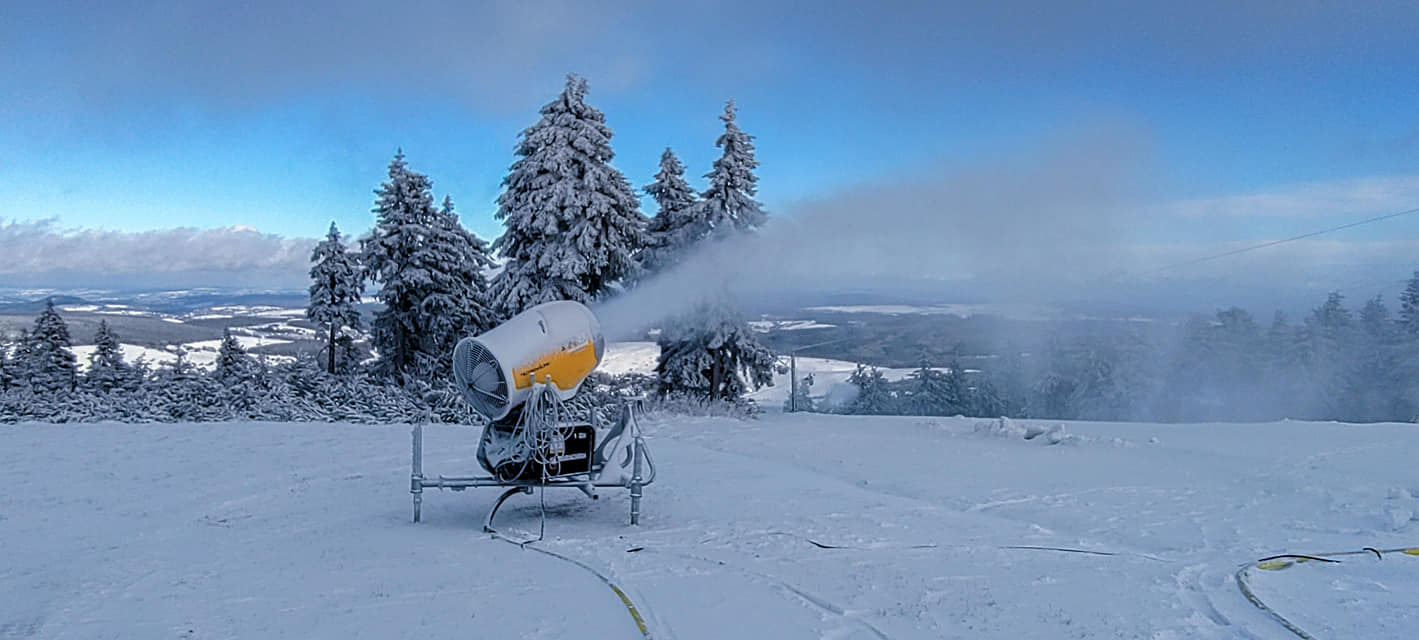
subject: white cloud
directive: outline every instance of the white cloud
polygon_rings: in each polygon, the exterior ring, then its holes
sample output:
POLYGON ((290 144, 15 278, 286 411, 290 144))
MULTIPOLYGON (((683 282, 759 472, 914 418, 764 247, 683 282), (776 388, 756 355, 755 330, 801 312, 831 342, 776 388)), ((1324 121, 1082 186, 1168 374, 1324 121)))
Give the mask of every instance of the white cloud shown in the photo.
POLYGON ((266 234, 247 226, 212 229, 181 228, 138 232, 126 232, 92 229, 63 229, 53 219, 34 221, 0 221, 0 276, 13 283, 87 284, 91 280, 128 284, 179 284, 183 285, 266 284, 276 287, 298 286, 304 277, 315 240, 266 234))

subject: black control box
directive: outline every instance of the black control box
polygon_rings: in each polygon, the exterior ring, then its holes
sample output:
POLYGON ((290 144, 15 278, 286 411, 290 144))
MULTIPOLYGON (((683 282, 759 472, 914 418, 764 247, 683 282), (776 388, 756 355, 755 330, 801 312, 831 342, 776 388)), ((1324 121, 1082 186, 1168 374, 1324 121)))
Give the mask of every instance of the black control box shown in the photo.
POLYGON ((595 432, 590 424, 576 424, 559 427, 543 455, 539 457, 547 461, 546 467, 547 477, 552 478, 570 475, 590 473, 594 448, 595 432))

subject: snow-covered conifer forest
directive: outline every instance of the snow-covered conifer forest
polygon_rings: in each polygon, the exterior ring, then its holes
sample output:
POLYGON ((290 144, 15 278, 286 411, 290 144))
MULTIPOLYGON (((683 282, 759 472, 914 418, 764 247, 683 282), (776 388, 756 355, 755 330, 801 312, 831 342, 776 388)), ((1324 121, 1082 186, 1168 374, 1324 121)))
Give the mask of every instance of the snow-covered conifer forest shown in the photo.
MULTIPOLYGON (((613 164, 612 132, 603 113, 589 104, 587 79, 569 74, 564 87, 519 136, 495 213, 505 232, 489 243, 463 227, 450 197, 437 198, 433 180, 397 149, 375 194, 372 229, 354 239, 333 225, 311 255, 308 318, 316 327, 322 347, 275 363, 249 355, 228 334, 212 371, 193 367, 181 356, 167 363, 125 361, 119 336, 105 323, 90 337, 72 335, 52 302, 23 331, 0 337, 0 421, 150 421, 273 420, 398 422, 419 419, 459 422, 473 419, 449 387, 451 346, 540 301, 567 299, 593 304, 636 296, 637 288, 708 248, 712 252, 754 235, 769 217, 759 201, 754 137, 740 128, 735 101, 724 104, 715 158, 699 191, 685 179, 685 164, 667 147, 652 180, 642 188, 658 207, 650 217, 642 213, 629 181, 613 164), (77 339, 93 345, 89 362, 79 363, 71 348, 77 339), (365 315, 357 308, 368 289, 379 303, 365 315)), ((1419 414, 1419 275, 1417 270, 1393 310, 1379 295, 1352 311, 1343 291, 1334 291, 1305 317, 1260 321, 1238 306, 1173 325, 1057 323, 1027 340, 1003 339, 965 354, 961 343, 925 340, 915 358, 873 354, 865 339, 822 326, 813 339, 834 338, 837 346, 823 353, 856 362, 856 370, 836 381, 851 387, 847 394, 799 379, 799 410, 863 414, 1159 421, 1316 419, 1364 422, 1414 420, 1419 414), (905 370, 887 377, 877 369, 905 370)), ((753 392, 784 378, 786 353, 776 355, 726 292, 707 285, 678 306, 643 310, 658 353, 655 365, 597 376, 600 392, 646 392, 680 406, 726 403, 754 412, 753 392)))

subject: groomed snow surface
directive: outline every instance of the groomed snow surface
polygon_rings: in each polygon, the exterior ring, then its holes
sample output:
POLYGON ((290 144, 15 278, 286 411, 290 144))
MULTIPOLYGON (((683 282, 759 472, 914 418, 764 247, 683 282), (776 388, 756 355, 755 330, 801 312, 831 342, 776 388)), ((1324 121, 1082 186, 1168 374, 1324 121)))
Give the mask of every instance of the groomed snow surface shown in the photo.
MULTIPOLYGON (((547 540, 530 545, 570 557, 609 577, 634 602, 655 638, 1290 638, 1291 633, 1243 598, 1232 577, 1240 565, 1267 555, 1419 546, 1412 425, 1353 426, 1336 424, 1176 425, 1011 422, 770 413, 754 421, 654 416, 645 425, 661 476, 646 492, 641 527, 629 527, 626 492, 607 490, 597 502, 570 490, 547 492, 547 540), (1058 547, 1111 555, 1017 547, 1058 547)), ((0 428, 0 638, 637 638, 642 636, 617 595, 585 568, 489 537, 479 528, 498 491, 426 492, 422 524, 410 523, 408 427, 238 423, 161 425, 19 425, 0 428)), ((1419 557, 1393 554, 1252 573, 1252 587, 1267 604, 1317 638, 1400 638, 1419 630, 1419 557)), ((433 426, 426 433, 426 470, 433 475, 475 473, 476 427, 433 426)), ((510 538, 534 536, 539 522, 536 496, 516 496, 499 512, 498 525, 510 538)))

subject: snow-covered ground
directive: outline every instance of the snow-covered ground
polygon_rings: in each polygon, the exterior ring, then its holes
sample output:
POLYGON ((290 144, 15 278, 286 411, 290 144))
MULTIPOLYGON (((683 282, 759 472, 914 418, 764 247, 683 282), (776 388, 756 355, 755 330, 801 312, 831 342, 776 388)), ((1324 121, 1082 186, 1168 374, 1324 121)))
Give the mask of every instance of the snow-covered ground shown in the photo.
MULTIPOLYGON (((800 380, 811 374, 814 378, 810 393, 815 401, 826 406, 839 406, 851 401, 857 395, 857 387, 847 381, 858 367, 856 363, 834 359, 810 357, 798 357, 796 367, 800 380)), ((754 399, 762 408, 771 409, 782 407, 790 394, 790 374, 786 371, 774 371, 774 384, 749 393, 747 397, 754 399)), ((886 380, 893 381, 902 380, 914 370, 905 368, 878 368, 886 380)), ((778 358, 783 367, 787 367, 789 361, 786 356, 778 358)))
MULTIPOLYGON (((304 318, 304 310, 264 306, 235 306, 213 307, 189 314, 173 315, 150 311, 135 311, 124 305, 70 305, 60 308, 67 312, 91 312, 110 315, 131 315, 152 317, 176 324, 183 324, 192 320, 213 320, 247 318, 271 318, 273 322, 233 327, 230 331, 243 348, 249 350, 259 347, 284 345, 301 340, 313 341, 320 338, 313 328, 291 323, 304 318)), ((121 345, 125 360, 131 363, 142 357, 151 365, 170 365, 177 360, 176 350, 179 345, 185 350, 188 363, 202 369, 211 369, 215 366, 221 339, 211 339, 154 347, 156 346, 125 343, 121 345)), ((96 347, 91 344, 78 344, 70 349, 77 356, 80 369, 87 370, 90 356, 96 347)), ((278 355, 267 355, 268 363, 290 362, 294 358, 278 355)))
POLYGON ((645 341, 630 341, 626 342, 609 342, 600 364, 597 366, 597 371, 615 375, 630 373, 653 374, 655 370, 660 351, 657 343, 645 341))
MULTIPOLYGON (((856 387, 846 381, 856 369, 856 363, 840 360, 810 357, 800 357, 796 359, 799 379, 811 374, 814 378, 811 394, 816 400, 836 404, 849 401, 856 395, 856 387)), ((654 374, 660 348, 653 341, 610 342, 598 370, 615 375, 630 373, 654 374)), ((776 371, 773 377, 775 384, 747 394, 763 408, 772 409, 781 408, 791 392, 787 357, 780 357, 783 372, 776 371)), ((910 374, 913 369, 880 369, 887 380, 899 380, 910 374)))
MULTIPOLYGON (((201 368, 208 369, 214 368, 219 355, 221 340, 209 340, 186 343, 183 346, 187 351, 187 358, 193 364, 201 368)), ((259 346, 289 344, 289 340, 249 335, 243 335, 233 331, 233 337, 244 350, 250 350, 259 346)), ((280 358, 282 360, 290 360, 290 358, 280 358)))
POLYGON ((832 305, 808 307, 803 311, 842 314, 926 315, 951 315, 964 318, 980 315, 995 315, 1019 319, 1036 320, 1043 320, 1060 317, 1062 313, 1060 309, 1042 305, 1011 303, 959 303, 957 304, 870 304, 832 305))
MULTIPOLYGON (((120 345, 126 362, 133 363, 142 358, 151 366, 174 364, 177 358, 174 348, 162 349, 124 343, 120 345)), ((182 345, 186 350, 186 358, 190 364, 202 369, 214 369, 219 352, 220 340, 208 340, 188 343, 182 345)), ((247 335, 234 335, 244 349, 265 345, 289 344, 289 340, 266 338, 247 335)), ((80 371, 86 371, 90 365, 90 358, 96 347, 92 344, 75 346, 70 349, 76 356, 80 371)), ((284 356, 266 356, 270 363, 291 362, 292 358, 284 356)))
POLYGON ((836 327, 836 325, 823 323, 813 320, 759 320, 746 323, 755 331, 766 333, 774 330, 787 331, 830 328, 836 327))
MULTIPOLYGON (((488 537, 479 528, 496 490, 425 494, 424 523, 410 524, 408 428, 335 424, 23 425, 0 427, 0 638, 556 638, 635 638, 641 635, 618 596, 585 568, 604 574, 629 596, 655 638, 1288 638, 1290 633, 1243 597, 1232 576, 1241 565, 1267 555, 1419 545, 1412 425, 1269 424, 1229 425, 1063 424, 770 413, 756 420, 654 417, 645 424, 661 475, 646 493, 641 527, 628 527, 625 492, 605 492, 597 502, 571 491, 547 493, 547 540, 529 545, 583 563, 583 567, 488 537)), ((1268 605, 1316 637, 1399 638, 1419 629, 1419 557, 1389 553, 1252 573, 1251 586, 1268 605)), ((477 428, 434 426, 426 433, 426 469, 433 474, 473 473, 477 428)), ((529 536, 539 526, 536 498, 517 496, 504 507, 497 523, 510 536, 529 536)))
MULTIPOLYGON (((176 361, 177 357, 173 352, 145 346, 125 343, 120 346, 125 362, 134 363, 141 358, 151 366, 170 365, 176 361)), ((90 359, 96 348, 95 344, 75 345, 69 349, 76 355, 78 365, 81 371, 87 371, 90 365, 90 359)))

